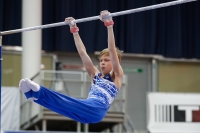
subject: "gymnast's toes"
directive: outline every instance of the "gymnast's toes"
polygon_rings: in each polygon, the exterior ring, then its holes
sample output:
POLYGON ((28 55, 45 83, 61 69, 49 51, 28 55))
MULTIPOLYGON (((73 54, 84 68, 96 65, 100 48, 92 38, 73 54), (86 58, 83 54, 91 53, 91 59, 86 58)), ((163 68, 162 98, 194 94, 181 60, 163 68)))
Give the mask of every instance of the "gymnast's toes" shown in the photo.
POLYGON ((21 79, 19 83, 19 87, 20 89, 25 95, 28 100, 29 101, 33 101, 32 95, 32 91, 30 87, 28 87, 27 82, 26 84, 25 79, 21 79))
POLYGON ((27 82, 26 84, 25 79, 21 79, 19 83, 19 86, 22 92, 25 93, 30 91, 31 89, 32 88, 28 87, 27 82))
POLYGON ((40 86, 36 83, 32 81, 31 80, 26 78, 25 81, 27 83, 28 87, 32 89, 34 92, 38 92, 40 90, 40 86))

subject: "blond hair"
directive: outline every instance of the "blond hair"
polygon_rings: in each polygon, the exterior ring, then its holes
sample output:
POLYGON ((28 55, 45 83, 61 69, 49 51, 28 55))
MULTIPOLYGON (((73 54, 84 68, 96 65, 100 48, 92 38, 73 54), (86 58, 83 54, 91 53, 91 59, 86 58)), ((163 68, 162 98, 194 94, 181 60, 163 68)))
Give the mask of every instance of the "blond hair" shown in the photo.
MULTIPOLYGON (((105 49, 104 49, 100 52, 99 59, 101 58, 104 54, 109 55, 109 49, 107 48, 105 49)), ((119 50, 120 49, 116 47, 116 50, 119 61, 121 61, 121 59, 123 51, 119 50)))

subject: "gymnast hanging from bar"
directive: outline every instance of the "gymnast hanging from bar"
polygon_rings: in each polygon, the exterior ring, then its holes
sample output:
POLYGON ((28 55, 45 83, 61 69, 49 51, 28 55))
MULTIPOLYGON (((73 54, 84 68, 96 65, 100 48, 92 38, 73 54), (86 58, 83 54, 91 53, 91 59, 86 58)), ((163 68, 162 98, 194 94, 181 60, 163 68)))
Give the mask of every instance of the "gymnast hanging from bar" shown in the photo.
POLYGON ((87 99, 79 99, 67 96, 44 87, 39 85, 31 80, 26 78, 21 80, 19 84, 20 89, 25 95, 28 100, 33 99, 34 102, 60 114, 82 123, 97 123, 101 121, 105 116, 107 112, 118 92, 121 86, 122 82, 123 71, 120 63, 122 51, 115 47, 115 42, 113 30, 113 26, 114 22, 113 23, 112 17, 109 17, 110 12, 106 11, 101 11, 100 16, 101 21, 103 21, 107 29, 108 33, 108 48, 102 50, 99 57, 101 72, 94 66, 90 58, 86 52, 85 48, 78 33, 79 29, 75 23, 73 23, 74 18, 70 17, 66 18, 64 22, 69 23, 70 31, 73 35, 76 47, 85 68, 91 79, 92 84, 87 99))

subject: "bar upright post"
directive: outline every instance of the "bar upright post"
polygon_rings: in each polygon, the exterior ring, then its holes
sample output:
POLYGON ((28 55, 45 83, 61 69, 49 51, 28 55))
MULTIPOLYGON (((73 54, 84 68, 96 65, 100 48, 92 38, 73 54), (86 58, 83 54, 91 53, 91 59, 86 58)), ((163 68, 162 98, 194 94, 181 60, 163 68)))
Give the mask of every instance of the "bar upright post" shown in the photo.
MULTIPOLYGON (((2 37, 0 32, 0 72, 1 70, 0 77, 0 102, 2 98, 1 99, 1 95, 2 87, 1 89, 2 85, 2 59, 3 61, 2 56, 2 37)), ((0 115, 0 131, 1 129, 1 113, 0 115)), ((1 109, 1 101, 0 103, 0 111, 1 109)))

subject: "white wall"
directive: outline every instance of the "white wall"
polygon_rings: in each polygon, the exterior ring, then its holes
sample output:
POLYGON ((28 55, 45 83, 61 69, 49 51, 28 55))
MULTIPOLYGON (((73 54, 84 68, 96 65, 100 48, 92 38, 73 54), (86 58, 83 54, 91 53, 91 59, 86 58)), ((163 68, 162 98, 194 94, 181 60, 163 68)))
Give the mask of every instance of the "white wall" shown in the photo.
POLYGON ((21 93, 19 88, 15 87, 2 87, 1 94, 1 130, 10 130, 15 131, 19 130, 20 126, 20 93, 21 93))

